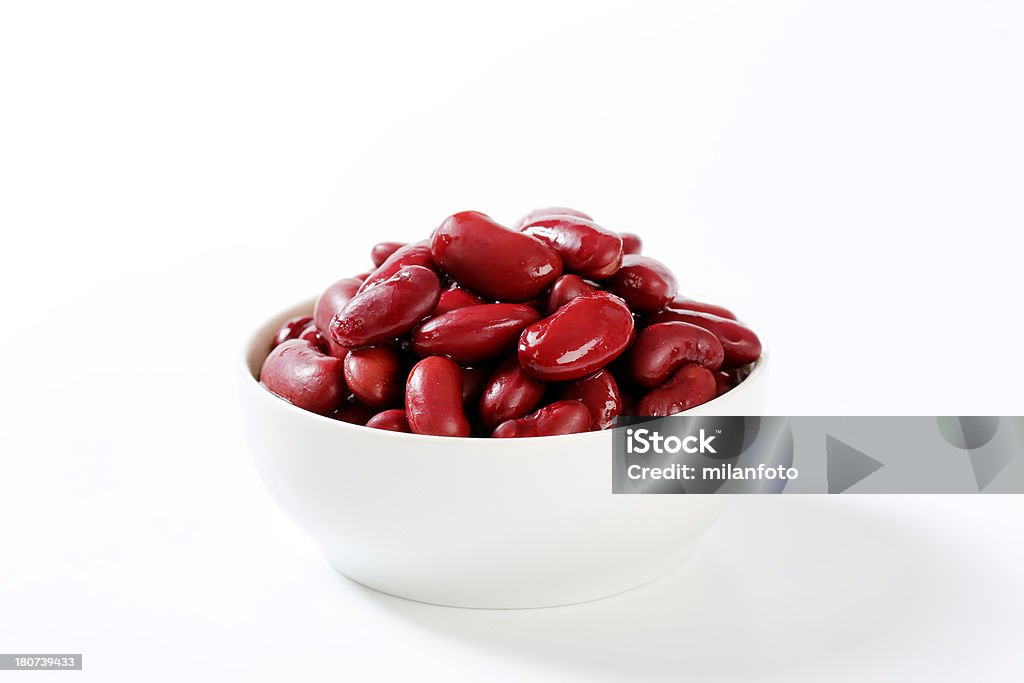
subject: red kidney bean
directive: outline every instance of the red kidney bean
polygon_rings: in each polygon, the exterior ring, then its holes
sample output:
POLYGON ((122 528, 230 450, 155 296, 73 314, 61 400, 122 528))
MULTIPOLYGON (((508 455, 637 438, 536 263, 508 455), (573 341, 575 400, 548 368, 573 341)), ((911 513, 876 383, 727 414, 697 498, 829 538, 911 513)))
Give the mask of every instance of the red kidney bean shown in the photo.
POLYGON ((454 286, 442 291, 440 297, 439 301, 432 315, 436 317, 456 309, 479 305, 487 302, 464 289, 454 286))
POLYGON ((611 373, 605 368, 593 374, 565 385, 560 392, 560 398, 567 400, 579 400, 590 410, 592 425, 592 429, 601 430, 610 426, 616 417, 622 414, 622 403, 617 384, 611 373))
POLYGON ((678 296, 671 301, 668 307, 680 310, 686 310, 710 313, 717 316, 733 320, 737 319, 735 315, 728 309, 717 305, 693 300, 678 296))
POLYGON ((309 341, 294 339, 284 342, 271 351, 260 371, 260 382, 273 393, 298 407, 320 414, 327 414, 335 409, 343 397, 345 386, 342 370, 342 363, 339 359, 320 353, 309 341))
POLYGON ((374 245, 371 250, 371 259, 375 268, 378 268, 399 249, 407 245, 402 242, 381 242, 374 245))
POLYGON ((407 379, 405 402, 407 419, 412 432, 419 434, 465 437, 470 435, 471 428, 465 414, 462 399, 462 379, 460 367, 450 359, 440 356, 432 356, 422 360, 414 366, 407 379))
POLYGON ((622 353, 633 339, 634 323, 632 314, 622 299, 603 291, 597 291, 573 299, 551 316, 535 323, 523 330, 519 343, 518 354, 520 363, 528 373, 539 379, 550 381, 567 381, 581 378, 603 367, 622 353))
POLYGON ((401 409, 390 409, 376 414, 366 422, 365 426, 378 429, 397 432, 403 432, 407 433, 411 431, 406 416, 405 411, 401 409))
POLYGON ((590 216, 582 212, 566 207, 548 207, 540 209, 536 209, 530 212, 518 220, 513 227, 518 230, 525 226, 542 217, 553 216, 568 216, 580 218, 587 220, 593 220, 590 216))
POLYGON ((371 407, 381 408, 400 402, 404 388, 405 377, 400 356, 394 348, 389 346, 372 346, 352 350, 347 355, 344 361, 345 380, 351 392, 363 403, 371 407))
POLYGON ((313 322, 309 322, 306 326, 300 333, 297 338, 308 341, 314 345, 318 350, 324 353, 328 353, 329 349, 328 344, 313 322))
POLYGON ((463 403, 467 409, 471 407, 475 408, 483 392, 491 372, 489 367, 478 365, 461 366, 463 403))
POLYGON ((609 289, 623 298, 633 310, 642 313, 650 313, 658 311, 665 307, 676 294, 677 284, 674 276, 669 269, 660 262, 650 257, 634 254, 623 256, 621 268, 606 282, 609 289))
POLYGON ((640 254, 642 250, 642 241, 640 237, 634 233, 624 232, 619 234, 622 240, 624 254, 640 254))
POLYGON ((433 235, 431 245, 434 262, 461 284, 487 298, 503 301, 522 302, 537 296, 562 273, 562 263, 557 253, 541 241, 529 235, 503 227, 484 214, 472 211, 455 214, 446 219, 433 235))
POLYGON ((630 352, 630 376, 640 386, 650 389, 662 384, 685 363, 695 363, 716 372, 723 363, 724 353, 722 345, 716 336, 706 329, 685 322, 665 322, 651 325, 640 332, 630 352))
POLYGON ((736 375, 735 370, 729 371, 723 371, 721 370, 715 373, 716 387, 716 396, 719 396, 729 391, 739 383, 739 379, 736 375))
POLYGON ((544 309, 549 316, 553 314, 562 306, 577 297, 595 290, 593 286, 577 275, 568 274, 560 277, 554 282, 546 298, 544 309))
POLYGON ((605 229, 586 219, 569 216, 548 216, 536 220, 526 225, 522 231, 539 239, 556 251, 562 259, 564 269, 589 278, 602 279, 612 276, 619 268, 623 259, 622 241, 618 234, 605 229))
POLYGON ((356 425, 366 425, 374 414, 373 409, 361 403, 352 396, 342 404, 342 406, 331 416, 336 420, 356 425))
POLYGON ((525 417, 503 422, 491 433, 494 438, 517 438, 560 435, 590 431, 591 425, 591 415, 589 409, 582 402, 575 400, 566 400, 553 403, 525 417))
POLYGON ((479 413, 481 421, 486 428, 491 429, 503 422, 525 416, 537 406, 544 394, 546 384, 528 375, 519 364, 516 356, 504 361, 487 381, 480 400, 479 413))
POLYGON ((714 374, 708 369, 696 364, 688 364, 683 366, 666 382, 643 397, 637 407, 637 414, 641 416, 650 416, 661 417, 676 414, 712 400, 716 396, 717 386, 714 374))
POLYGON ((314 322, 327 345, 329 354, 339 358, 343 358, 348 349, 335 342, 329 333, 331 321, 357 292, 361 284, 360 280, 353 278, 346 278, 333 283, 319 296, 314 305, 314 322))
POLYGON ((400 247, 363 281, 359 289, 359 294, 386 281, 395 275, 400 269, 410 266, 417 266, 436 271, 436 265, 432 257, 429 245, 425 241, 400 247))
POLYGON ((299 336, 314 319, 310 316, 298 316, 290 319, 285 322, 277 332, 271 345, 275 347, 288 340, 300 338, 299 336))
POLYGON ((438 279, 433 271, 419 266, 404 266, 388 279, 369 289, 361 289, 351 301, 336 316, 330 326, 330 333, 337 344, 350 348, 374 344, 387 341, 407 332, 435 308, 439 299, 440 287, 438 279))
POLYGON ((501 356, 513 349, 521 331, 528 325, 540 319, 540 314, 532 308, 521 304, 500 304, 485 304, 457 309, 427 320, 414 331, 412 338, 413 350, 421 356, 436 355, 446 355, 459 362, 468 363, 501 356))
POLYGON ((648 320, 651 324, 670 321, 679 321, 693 324, 708 330, 718 338, 724 348, 724 358, 723 367, 727 369, 742 366, 754 361, 760 357, 762 349, 760 340, 754 332, 741 323, 709 313, 669 308, 655 314, 648 320))

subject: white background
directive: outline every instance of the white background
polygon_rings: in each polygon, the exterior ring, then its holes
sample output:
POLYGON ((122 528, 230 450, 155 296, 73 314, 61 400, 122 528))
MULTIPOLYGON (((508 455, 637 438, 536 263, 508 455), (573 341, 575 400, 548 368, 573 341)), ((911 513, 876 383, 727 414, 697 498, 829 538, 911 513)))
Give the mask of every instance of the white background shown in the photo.
POLYGON ((490 679, 661 678, 807 680, 1021 678, 1019 636, 1024 630, 1024 506, 1019 497, 796 498, 745 500, 727 513, 692 563, 664 581, 622 597, 573 608, 519 612, 447 611, 377 595, 339 578, 271 503, 248 466, 234 398, 234 368, 244 336, 264 317, 367 265, 368 248, 378 239, 419 240, 453 211, 476 208, 508 222, 537 205, 564 204, 586 210, 608 227, 640 232, 650 252, 674 267, 683 288, 729 306, 754 323, 772 354, 770 414, 1024 414, 1020 303, 1024 168, 1024 8, 1009 2, 389 3, 5 3, 0 11, 0 345, 0 652, 84 652, 86 672, 31 675, 42 680, 179 680, 190 678, 490 679))

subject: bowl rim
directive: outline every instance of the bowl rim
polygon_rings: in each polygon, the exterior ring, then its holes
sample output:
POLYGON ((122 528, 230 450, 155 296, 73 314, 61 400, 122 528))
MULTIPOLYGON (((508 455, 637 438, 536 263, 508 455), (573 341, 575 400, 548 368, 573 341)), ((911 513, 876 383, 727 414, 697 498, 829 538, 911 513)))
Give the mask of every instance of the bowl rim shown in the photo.
MULTIPOLYGON (((546 444, 554 440, 578 440, 608 438, 618 427, 581 433, 531 437, 519 439, 496 439, 484 437, 455 437, 398 432, 373 428, 346 422, 301 408, 265 388, 249 368, 248 359, 255 349, 258 338, 273 324, 279 324, 282 319, 302 314, 296 311, 312 308, 317 298, 310 298, 282 310, 265 320, 247 335, 238 363, 242 375, 241 382, 252 391, 280 407, 322 424, 330 423, 342 433, 353 430, 366 436, 368 432, 380 437, 407 441, 411 445, 428 441, 479 445, 484 443, 495 444, 484 448, 507 448, 509 444, 519 444, 541 440, 546 444)), ((769 355, 763 341, 761 356, 751 364, 751 369, 744 381, 728 392, 694 408, 704 409, 738 391, 753 381, 762 379, 769 355)), ((690 411, 684 411, 673 415, 687 415, 690 411)))

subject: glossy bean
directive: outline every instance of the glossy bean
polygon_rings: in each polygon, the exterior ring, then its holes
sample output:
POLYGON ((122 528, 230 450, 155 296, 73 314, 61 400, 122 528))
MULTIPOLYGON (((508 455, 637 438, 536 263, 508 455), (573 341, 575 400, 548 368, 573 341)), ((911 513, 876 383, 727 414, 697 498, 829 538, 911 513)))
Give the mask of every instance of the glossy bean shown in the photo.
POLYGON ((520 363, 528 373, 539 379, 549 381, 567 381, 581 378, 603 367, 620 355, 633 339, 634 323, 632 313, 622 300, 608 292, 596 291, 573 299, 552 315, 527 327, 520 336, 518 355, 520 363))
POLYGON ((442 290, 438 304, 432 314, 434 316, 438 316, 456 309, 479 305, 487 302, 468 291, 456 286, 442 290))
POLYGON ((723 367, 727 369, 742 366, 754 361, 760 357, 762 349, 760 340, 754 332, 740 322, 703 312, 670 308, 654 314, 649 320, 651 324, 669 321, 679 321, 693 324, 708 330, 718 338, 724 348, 724 358, 723 367))
POLYGON ((392 277, 402 268, 416 265, 436 272, 436 265, 432 257, 429 245, 424 241, 400 247, 366 278, 363 281, 359 289, 360 293, 372 287, 379 285, 392 277))
POLYGON ((401 409, 389 409, 376 414, 367 421, 365 426, 377 429, 398 432, 403 432, 407 433, 411 431, 406 416, 405 411, 401 409))
POLYGON ((630 352, 630 376, 640 386, 650 389, 662 384, 685 363, 695 363, 716 372, 722 365, 724 358, 723 346, 716 336, 706 329, 685 322, 664 322, 648 326, 639 333, 630 352))
POLYGON ((422 360, 414 366, 407 380, 405 401, 406 415, 411 431, 418 434, 464 437, 469 436, 471 428, 466 416, 462 400, 462 379, 460 367, 453 361, 441 356, 432 356, 422 360))
POLYGON ((725 318, 733 320, 737 319, 735 315, 727 308, 713 304, 693 300, 683 297, 676 296, 670 303, 668 307, 680 310, 688 310, 709 313, 725 318))
POLYGON ((543 396, 546 387, 545 383, 532 377, 523 370, 515 356, 505 361, 489 378, 480 399, 479 410, 480 420, 486 428, 491 429, 503 422, 522 417, 534 410, 543 396))
POLYGON ((642 241, 640 237, 634 233, 624 232, 619 234, 622 240, 624 254, 640 254, 642 250, 642 241))
POLYGON ((676 414, 707 402, 716 397, 717 385, 713 372, 697 364, 688 364, 683 366, 667 381, 644 396, 637 406, 637 415, 660 417, 676 414))
POLYGON ((566 274, 556 280, 549 291, 544 304, 544 309, 549 316, 556 312, 559 308, 578 296, 592 292, 595 288, 580 277, 573 274, 566 274))
POLYGON ((561 257, 565 270, 588 278, 599 279, 608 278, 618 270, 622 262, 623 255, 622 240, 617 233, 607 230, 586 219, 569 216, 550 216, 537 219, 523 227, 522 231, 539 239, 547 244, 561 257))
POLYGON ((532 308, 521 304, 483 304, 475 306, 460 308, 427 320, 415 330, 412 336, 413 350, 421 356, 436 355, 446 355, 459 362, 468 363, 501 356, 513 350, 520 333, 524 328, 540 319, 540 314, 532 308))
POLYGON ((563 386, 559 395, 561 399, 580 401, 587 407, 591 414, 592 429, 599 430, 608 428, 617 417, 622 414, 622 402, 616 381, 609 370, 603 369, 597 372, 563 386))
POLYGON ((284 322, 275 335, 272 344, 274 348, 287 340, 300 338, 299 336, 314 319, 310 316, 296 316, 284 322))
POLYGON ((740 383, 735 370, 726 371, 721 370, 715 373, 716 387, 716 397, 726 393, 740 383))
POLYGON ((296 338, 308 341, 314 345, 318 350, 324 353, 329 353, 329 347, 326 341, 317 328, 315 324, 311 320, 296 338))
POLYGON ((371 259, 375 268, 378 268, 399 249, 407 245, 402 242, 381 242, 374 245, 371 250, 371 259))
POLYGON ((462 285, 487 298, 510 302, 522 302, 537 296, 562 273, 562 262, 558 255, 543 242, 529 235, 503 227, 484 214, 472 211, 455 214, 446 219, 434 233, 431 243, 433 259, 442 269, 462 285))
POLYGON ((440 293, 440 285, 437 277, 433 271, 419 266, 404 266, 388 279, 369 289, 361 289, 335 317, 330 326, 330 334, 337 344, 350 348, 375 344, 390 340, 409 331, 436 307, 440 293))
POLYGON ((324 290, 314 305, 314 322, 327 345, 329 354, 339 358, 343 358, 348 349, 334 341, 330 333, 330 324, 334 317, 340 312, 356 293, 361 285, 361 281, 354 278, 345 278, 334 283, 324 290))
POLYGON ((566 400, 553 403, 527 416, 501 423, 492 433, 493 438, 515 438, 549 436, 585 432, 591 430, 591 415, 589 409, 582 402, 575 400, 566 400))
POLYGON ((632 309, 640 313, 651 313, 661 310, 675 297, 677 286, 676 279, 669 269, 657 260, 646 256, 631 254, 623 257, 622 266, 606 283, 610 290, 623 298, 632 309))
POLYGON ((268 390, 298 407, 320 414, 328 414, 336 408, 342 399, 345 389, 342 367, 342 362, 338 359, 320 352, 309 341, 294 339, 284 342, 272 350, 262 366, 259 380, 268 390))
POLYGON ((396 349, 390 346, 371 346, 354 349, 348 353, 344 361, 345 380, 351 392, 363 403, 371 407, 380 408, 396 404, 401 401, 405 378, 400 356, 396 349))
POLYGON ((521 218, 514 224, 513 228, 518 230, 525 226, 542 217, 551 216, 568 216, 580 218, 587 220, 593 220, 590 216, 585 213, 566 207, 560 207, 554 206, 533 210, 521 218))

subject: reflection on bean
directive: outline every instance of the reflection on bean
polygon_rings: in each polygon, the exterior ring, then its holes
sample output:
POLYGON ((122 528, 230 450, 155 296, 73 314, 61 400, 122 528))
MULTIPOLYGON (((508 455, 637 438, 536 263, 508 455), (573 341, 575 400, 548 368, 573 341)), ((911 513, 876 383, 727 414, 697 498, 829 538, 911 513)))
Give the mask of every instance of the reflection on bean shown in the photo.
POLYGON ((562 435, 589 431, 591 427, 591 418, 589 408, 579 401, 573 400, 566 400, 553 403, 525 417, 503 422, 491 433, 494 438, 517 438, 562 435))
POLYGON ((637 415, 661 417, 683 412, 711 400, 717 395, 717 384, 713 373, 706 368, 695 364, 688 364, 683 366, 667 381, 644 396, 637 407, 637 415))
POLYGON ((262 366, 259 380, 267 389, 296 406, 315 413, 328 414, 336 408, 343 397, 345 386, 342 370, 342 362, 338 359, 320 352, 309 341, 294 339, 285 341, 272 350, 262 366))
POLYGON ((463 408, 461 370, 455 362, 442 356, 432 356, 422 360, 414 366, 407 379, 405 402, 407 419, 412 432, 419 434, 464 437, 469 436, 471 429, 463 408))

